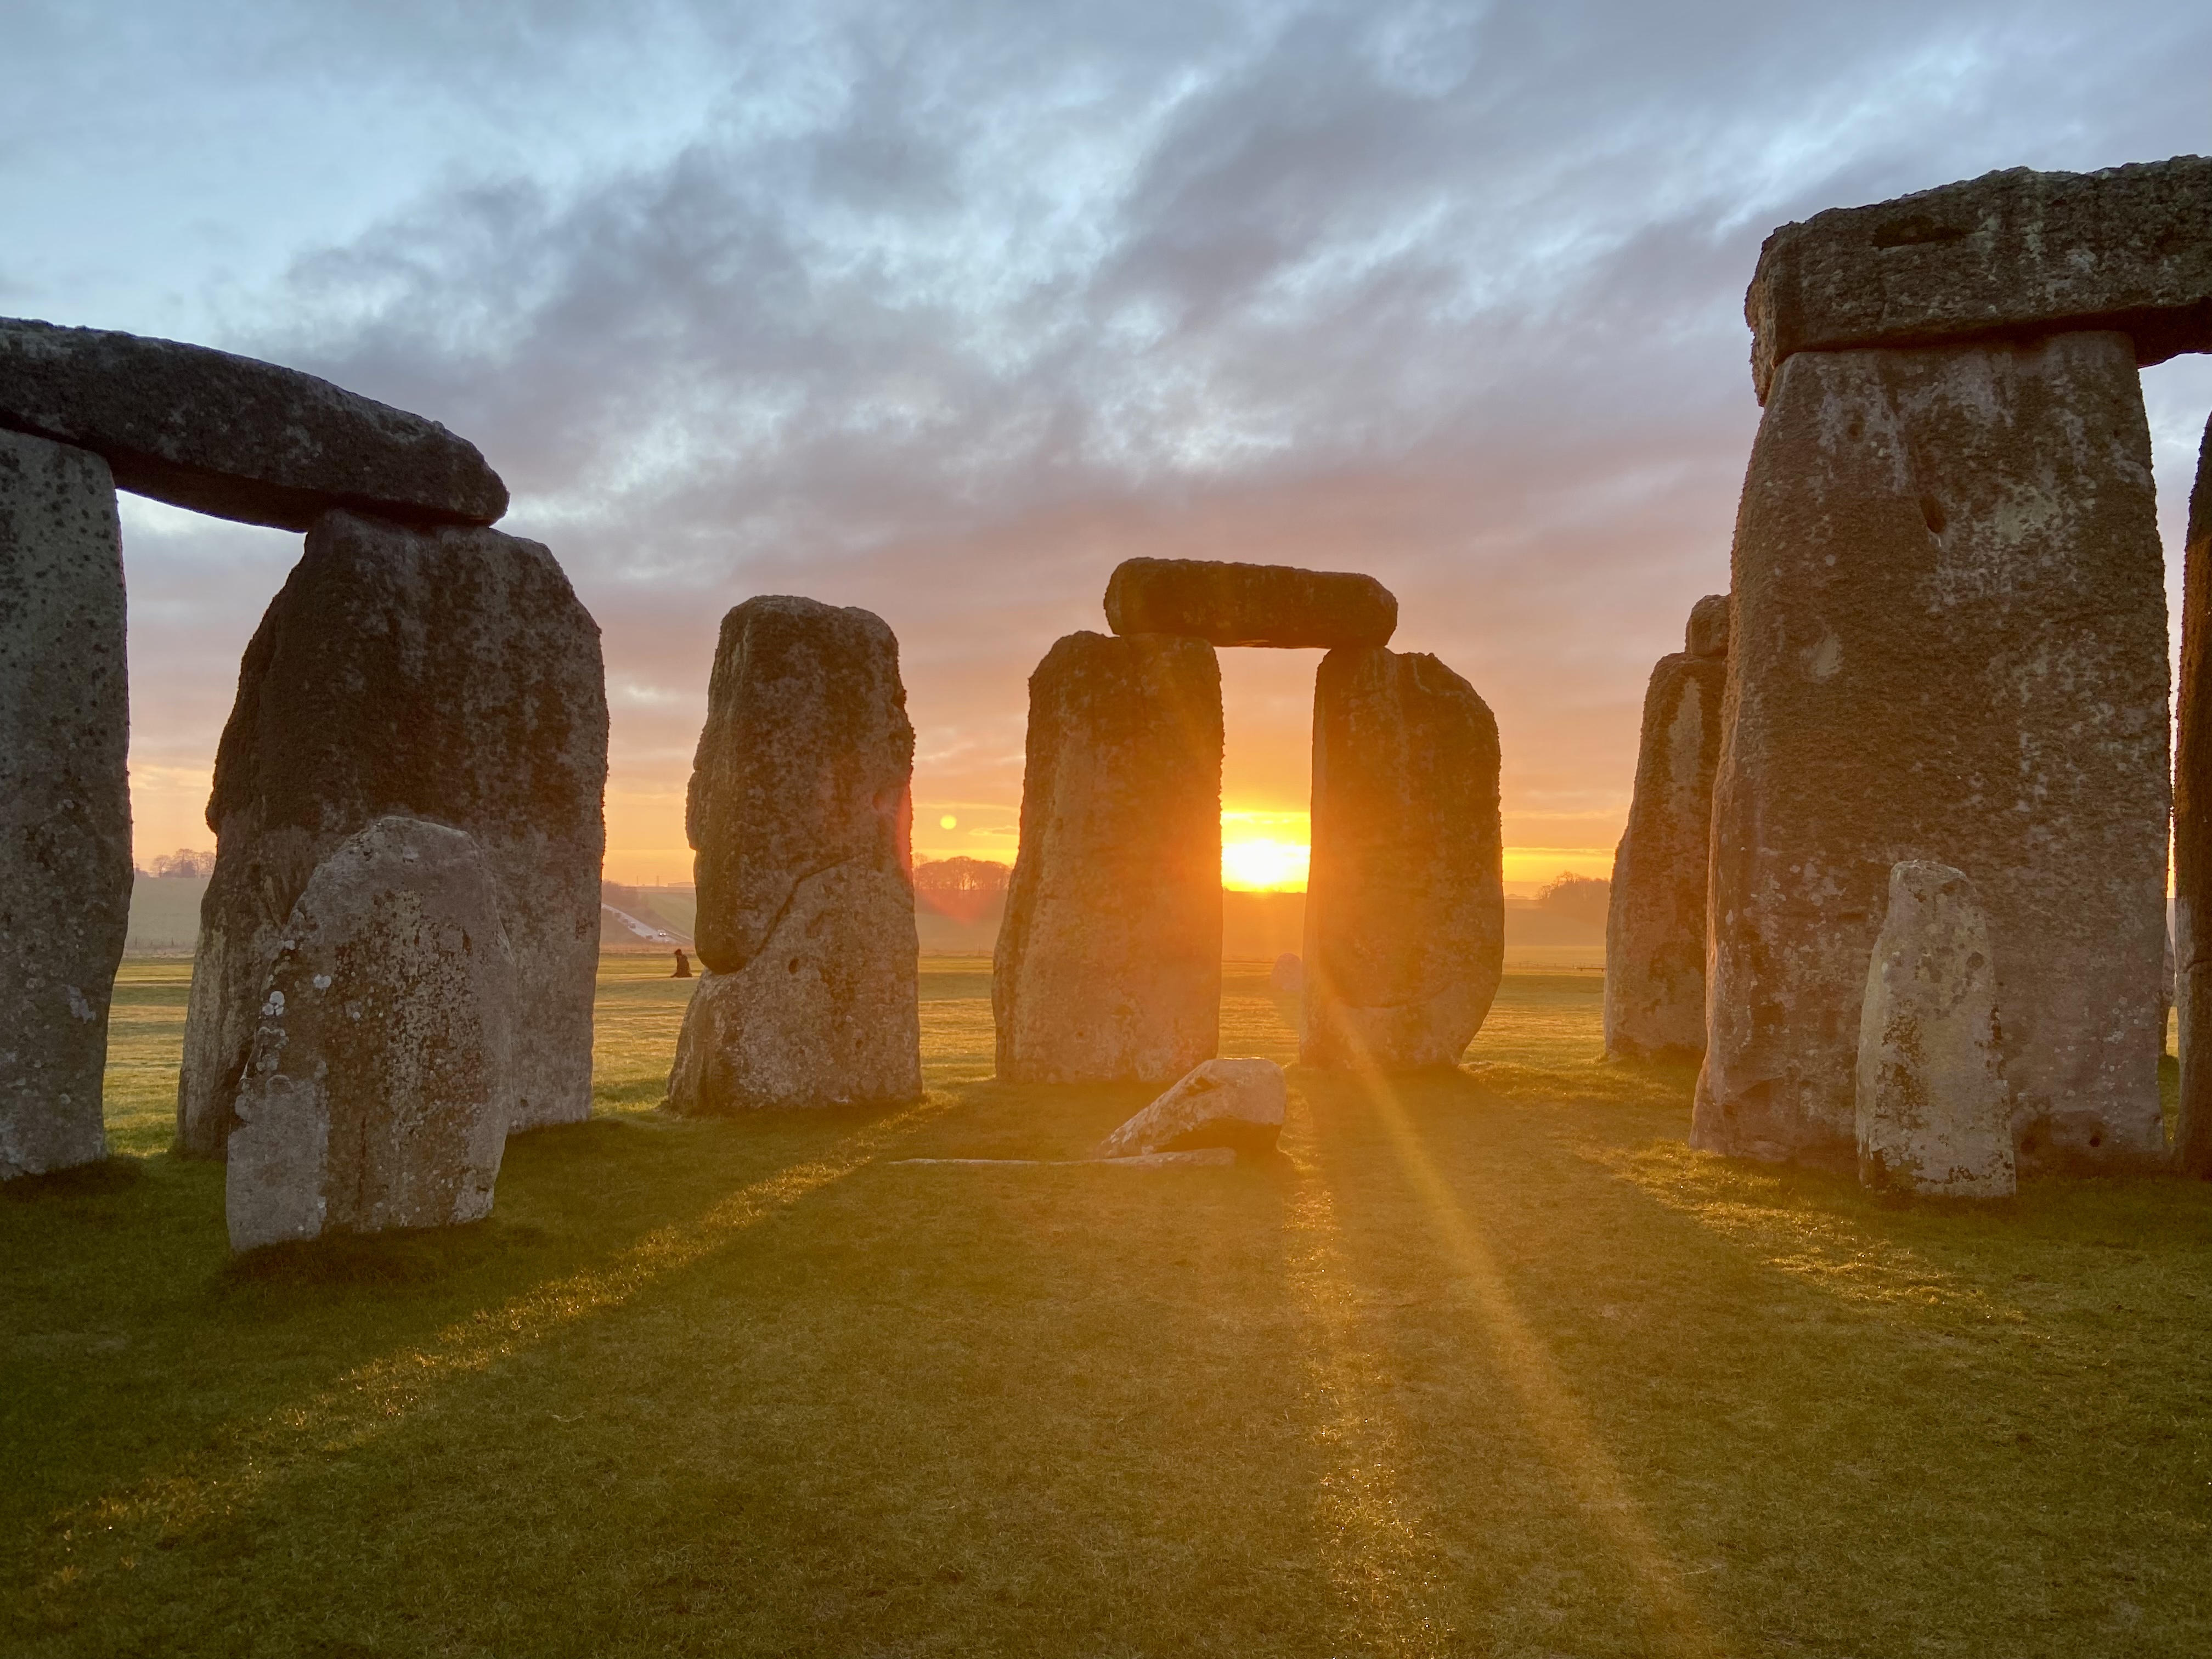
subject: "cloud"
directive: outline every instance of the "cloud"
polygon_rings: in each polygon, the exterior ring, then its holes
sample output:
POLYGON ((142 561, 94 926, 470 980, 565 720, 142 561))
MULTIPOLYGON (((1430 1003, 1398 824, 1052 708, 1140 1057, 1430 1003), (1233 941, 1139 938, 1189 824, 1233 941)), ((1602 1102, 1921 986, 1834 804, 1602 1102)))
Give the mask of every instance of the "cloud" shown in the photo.
MULTIPOLYGON (((647 30, 589 5, 345 12, 345 30, 387 87, 410 73, 428 125, 558 132, 544 88, 582 88, 595 54, 605 70, 542 165, 511 140, 447 149, 375 222, 305 247, 252 292, 221 290, 222 339, 435 416, 477 440, 518 493, 511 527, 552 544, 607 631, 618 777, 648 795, 687 764, 720 611, 752 592, 796 591, 878 611, 899 630, 923 758, 921 798, 1008 803, 1018 793, 1024 676, 1055 635, 1101 623, 1097 599, 1113 562, 1137 552, 1260 559, 1373 570, 1406 602, 1401 644, 1442 653, 1491 698, 1505 732, 1509 815, 1571 825, 1614 822, 1626 799, 1643 678, 1697 595, 1724 586, 1727 535, 1753 422, 1740 297, 1763 234, 1782 220, 2014 164, 2088 167, 2172 154, 2198 141, 2210 23, 2172 6, 1630 4, 1062 4, 661 7, 647 30)), ((1292 807, 1304 767, 1298 665, 1259 672, 1231 776, 1292 807)), ((218 588, 246 611, 266 599, 259 569, 218 588)))

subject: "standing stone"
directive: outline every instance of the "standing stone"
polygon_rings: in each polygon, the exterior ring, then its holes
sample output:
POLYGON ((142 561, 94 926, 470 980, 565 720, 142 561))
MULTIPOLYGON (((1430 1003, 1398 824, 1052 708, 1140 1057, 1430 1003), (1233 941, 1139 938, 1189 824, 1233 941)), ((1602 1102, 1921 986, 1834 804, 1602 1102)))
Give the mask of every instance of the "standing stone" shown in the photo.
POLYGON ((2130 341, 2117 333, 2070 333, 2033 344, 1799 353, 1781 365, 1751 459, 1734 545, 1734 618, 1722 755, 1715 785, 1706 1060, 1695 1108, 1692 1144, 1720 1152, 1850 1168, 1856 1163, 1853 1057, 1865 975, 1894 863, 1932 858, 1970 872, 1989 921, 2022 1167, 2143 1167, 2164 1157, 2155 1038, 2168 799, 2165 605, 2146 422, 2130 341))
POLYGON ((1990 931, 1971 881, 1957 869, 1933 862, 1905 860, 1891 872, 1887 908, 1866 978, 1858 1035, 1856 1104, 1857 1162, 1861 1182, 1871 1188, 1956 1197, 2006 1197, 2015 1191, 2014 1142, 1999 1054, 1999 1021, 1990 931))
POLYGON ((395 813, 448 824, 474 836, 492 871, 520 980, 513 1129, 581 1121, 590 1115, 592 1009, 599 929, 607 720, 598 629, 544 545, 484 529, 416 530, 343 512, 320 520, 246 651, 236 702, 219 745, 208 821, 218 837, 216 868, 204 901, 179 1091, 179 1150, 220 1158, 234 1122, 233 1103, 253 1042, 264 986, 293 908, 314 870, 342 842, 379 817, 395 813))
POLYGON ((102 1085, 112 985, 125 943, 132 880, 124 586, 117 509, 108 468, 95 454, 35 438, 0 431, 0 1181, 103 1158, 102 1085))
POLYGON ((998 943, 993 987, 999 1077, 1015 1082, 1171 1081, 1213 1055, 1218 1044, 1221 945, 1220 807, 1223 721, 1218 665, 1212 647, 1200 640, 1152 633, 1116 638, 1081 631, 1057 641, 1032 675, 1018 851, 998 943))
POLYGON ((501 922, 498 886, 481 849, 467 834, 417 819, 387 816, 338 846, 312 875, 289 919, 264 991, 251 1060, 238 1095, 226 1174, 226 1218, 234 1250, 337 1233, 452 1225, 489 1215, 513 1105, 518 1007, 516 965, 501 922))
POLYGON ((1112 573, 1103 601, 1109 624, 1117 636, 1157 632, 1200 637, 1217 646, 1312 648, 1387 645, 1398 621, 1398 601, 1376 579, 1365 574, 1225 562, 1139 557, 1125 561, 1112 573))
POLYGON ((1717 594, 1699 600, 1687 625, 1686 653, 1663 657, 1653 671, 1644 704, 1637 774, 1629 819, 1615 855, 1609 898, 1603 1019, 1607 1054, 1629 1058, 1698 1056, 1705 1048, 1705 917, 1713 777, 1718 757, 1728 641, 1728 596, 1717 594))
POLYGON ((909 1101, 921 1096, 917 940, 910 873, 910 790, 914 741, 891 630, 872 613, 793 597, 756 597, 730 611, 723 622, 688 799, 687 831, 696 856, 698 954, 706 970, 688 1008, 668 1088, 671 1107, 685 1113, 909 1101))
POLYGON ((1306 914, 1302 1060, 1318 1066, 1395 1071, 1455 1064, 1485 1019, 1502 974, 1504 923, 1498 736, 1493 714, 1470 684, 1433 657, 1375 648, 1331 651, 1317 673, 1312 767, 1311 855, 1306 914))
POLYGON ((306 531, 326 511, 342 507, 410 523, 493 523, 507 510, 507 489, 474 447, 439 423, 343 390, 313 375, 204 347, 114 331, 0 318, 0 426, 89 448, 107 459, 118 487, 193 510, 250 523, 306 531))
POLYGON ((2212 1179, 2212 421, 2208 421, 2191 501, 2185 543, 2182 640, 2174 788, 2174 988, 2180 1067, 2180 1109, 2173 1157, 2183 1173, 2212 1179))

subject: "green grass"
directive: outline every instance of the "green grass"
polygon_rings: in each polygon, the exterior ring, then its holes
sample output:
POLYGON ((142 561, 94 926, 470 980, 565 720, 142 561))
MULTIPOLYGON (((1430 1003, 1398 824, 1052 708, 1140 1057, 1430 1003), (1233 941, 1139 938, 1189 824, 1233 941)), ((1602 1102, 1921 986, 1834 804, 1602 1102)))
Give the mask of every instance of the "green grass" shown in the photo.
MULTIPOLYGON (((599 1119, 515 1140, 487 1224, 226 1261, 218 1170, 152 1154, 0 1190, 0 1650, 22 1654, 520 1655, 2203 1655, 2212 1640, 2212 1187, 2166 1180, 2038 1184, 2011 1206, 1882 1205, 1835 1178, 1728 1164, 1685 1149, 1688 1073, 1598 1062, 1598 978, 1567 969, 1512 973, 1464 1071, 1376 1089, 1297 1071, 1281 1159, 1230 1171, 898 1167, 907 1155, 1074 1155, 1144 1100, 1141 1088, 1014 1088, 991 1083, 988 981, 979 960, 927 963, 923 1015, 931 1096, 918 1109, 684 1123, 653 1113, 687 990, 653 957, 608 958, 601 1000, 599 1119)), ((179 987, 136 963, 116 1046, 117 1144, 145 1153, 165 1143, 179 987)), ((1291 1054, 1287 1012, 1253 968, 1224 985, 1224 1051, 1291 1054)))

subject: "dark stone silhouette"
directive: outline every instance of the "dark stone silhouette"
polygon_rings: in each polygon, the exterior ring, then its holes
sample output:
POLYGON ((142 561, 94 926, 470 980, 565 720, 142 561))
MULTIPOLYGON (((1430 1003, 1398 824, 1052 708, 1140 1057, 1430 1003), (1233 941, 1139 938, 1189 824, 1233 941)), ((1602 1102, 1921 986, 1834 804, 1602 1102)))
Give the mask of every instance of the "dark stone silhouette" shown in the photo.
POLYGON ((1972 338, 2026 341, 2063 331, 2122 331, 2136 364, 2155 364, 2179 353, 2212 349, 2212 160, 2191 155, 2082 174, 2013 168, 1870 206, 1829 210, 1778 228, 1766 240, 1747 299, 1755 388, 1765 402, 1778 368, 1796 351, 1957 343, 1972 338))
POLYGON ((1706 1055, 1691 1138, 1711 1151, 1854 1168, 1853 1053, 1867 970, 1894 863, 1932 860, 1969 875, 1988 918, 2021 1167, 2143 1168, 2164 1158, 2156 1030, 2167 818, 2166 625, 2162 566, 2135 343, 2116 332, 2057 334, 2039 344, 1799 353, 1780 365, 1747 471, 1733 556, 1735 610, 1723 750, 1715 784, 1706 1055))
POLYGON ((909 875, 913 740, 892 631, 872 612, 779 595, 753 599, 729 611, 722 625, 688 800, 687 832, 696 855, 696 948, 706 971, 688 1006, 668 1089, 671 1107, 687 1113, 912 1100, 921 1096, 916 931, 909 875))
POLYGON ((2173 1154, 2179 1168, 2191 1176, 2212 1179, 2212 422, 2208 422, 2191 501, 2185 544, 2184 605, 2174 787, 2174 993, 2180 1062, 2180 1112, 2173 1154))
POLYGON ((31 319, 0 319, 0 426, 93 449, 107 459, 118 487, 221 518, 306 531, 325 512, 340 507, 410 524, 491 524, 507 510, 507 490, 473 447, 438 423, 346 391, 312 375, 201 346, 102 330, 61 327, 31 319))
POLYGON ((993 989, 1000 1078, 1023 1082, 1171 1081, 1213 1055, 1218 1042, 1222 919, 1219 809, 1223 732, 1218 661, 1205 641, 1157 633, 1116 638, 1081 631, 1057 641, 1031 677, 1019 848, 996 951, 993 989))
POLYGON ((219 748, 208 818, 217 836, 216 868, 204 900, 179 1088, 179 1149, 192 1156, 221 1156, 234 1121, 233 1102, 259 1016, 260 994, 291 912, 310 876, 337 846, 379 817, 397 814, 444 823, 476 838, 499 886, 501 917, 520 975, 512 1127, 580 1121, 589 1115, 592 1010, 599 941, 607 722, 598 629, 545 547, 488 529, 415 530, 350 513, 331 513, 309 532, 303 556, 266 612, 244 656, 238 696, 219 748))
POLYGON ((1705 912, 1713 779, 1720 746, 1729 605, 1724 594, 1698 600, 1686 628, 1686 652, 1663 657, 1653 670, 1644 702, 1637 775, 1628 821, 1615 855, 1607 920, 1604 1026, 1607 1054, 1628 1058, 1698 1056, 1705 1050, 1705 912))
POLYGON ((339 845, 314 871, 287 921, 284 940, 266 980, 250 1064, 238 1093, 226 1174, 226 1220, 234 1250, 325 1235, 448 1225, 489 1215, 514 1102, 518 1008, 515 963, 501 925, 497 884, 479 846, 465 833, 418 819, 387 816, 339 845))
POLYGON ((1109 623, 1116 635, 1160 633, 1199 637, 1218 647, 1329 647, 1386 645, 1397 623, 1397 600, 1379 581, 1364 574, 1220 562, 1139 557, 1123 562, 1112 574, 1103 602, 1109 623))
POLYGON ((1304 963, 1304 1062, 1324 1066, 1392 1071, 1455 1064, 1485 1019, 1502 973, 1504 926, 1498 738, 1494 717, 1470 684, 1433 657, 1375 648, 1333 650, 1322 662, 1316 683, 1312 779, 1311 847, 1304 963))
POLYGON ((681 947, 674 950, 674 968, 672 977, 678 979, 689 979, 693 977, 693 970, 686 953, 681 947))
POLYGON ((0 431, 0 1181, 82 1164, 106 1156, 101 1091, 112 981, 125 941, 131 880, 124 582, 115 496, 106 463, 86 450, 0 431))

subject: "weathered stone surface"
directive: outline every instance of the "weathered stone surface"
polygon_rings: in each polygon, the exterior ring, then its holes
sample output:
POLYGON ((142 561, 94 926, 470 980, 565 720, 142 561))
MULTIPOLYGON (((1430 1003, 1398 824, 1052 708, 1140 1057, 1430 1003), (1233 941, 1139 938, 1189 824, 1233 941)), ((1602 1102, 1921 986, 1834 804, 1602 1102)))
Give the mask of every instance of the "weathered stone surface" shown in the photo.
POLYGON ((599 930, 607 720, 598 629, 545 547, 487 529, 417 530, 337 512, 320 520, 245 653, 236 702, 219 747, 208 820, 218 836, 216 869, 204 901, 179 1094, 179 1149, 195 1156, 221 1156, 233 1122, 232 1103, 258 1022, 261 991, 291 911, 312 873, 337 845, 377 818, 396 813, 447 823, 475 837, 493 872, 520 983, 513 1128, 581 1121, 589 1115, 592 1005, 599 930))
POLYGON ((1302 958, 1295 953, 1285 952, 1278 955, 1270 970, 1270 989, 1277 994, 1296 995, 1303 992, 1304 976, 1302 958))
POLYGON ((0 431, 0 1180, 81 1164, 106 1156, 101 1096, 112 985, 125 939, 132 878, 124 586, 115 495, 106 464, 87 451, 0 431))
POLYGON ((204 347, 112 331, 0 318, 0 426, 89 448, 107 459, 118 487, 218 517, 295 530, 307 530, 324 512, 342 507, 408 523, 491 524, 506 512, 508 492, 474 447, 435 422, 345 391, 313 375, 204 347))
POLYGON ((514 1057, 518 1034, 516 964, 501 923, 498 885, 480 847, 465 833, 418 819, 387 816, 343 842, 313 872, 293 910, 264 988, 251 1061, 238 1094, 226 1176, 226 1219, 235 1251, 329 1234, 451 1225, 489 1215, 514 1102, 514 1057))
POLYGON ((2000 1064, 1996 980, 1989 928, 1970 880, 1957 869, 1929 861, 1902 861, 1892 870, 1887 912, 1868 971, 1858 1035, 1856 1103, 1858 1170, 1863 1183, 1872 1188, 1957 1197, 2006 1197, 2015 1191, 2014 1152, 2008 1104, 2000 1064))
POLYGON ((1109 625, 1116 635, 1161 633, 1200 638, 1215 646, 1323 648, 1385 645, 1396 628, 1398 601, 1380 582, 1369 575, 1224 562, 1139 557, 1125 561, 1112 573, 1103 604, 1109 625))
POLYGON ((2184 1173, 2212 1179, 2212 421, 2208 421, 2190 506, 2185 552, 2184 605, 2174 777, 2173 847, 2175 887, 2172 943, 2180 1075, 2180 1109, 2173 1157, 2184 1173))
POLYGON ((1725 658, 1729 648, 1731 607, 1729 595, 1707 595, 1695 603, 1686 624, 1685 650, 1691 656, 1705 658, 1725 658))
POLYGON ((1306 915, 1302 1060, 1315 1066, 1392 1071, 1455 1064, 1485 1019, 1502 973, 1504 926, 1498 737, 1492 713, 1468 684, 1432 656, 1372 649, 1331 651, 1317 673, 1312 773, 1311 853, 1306 915))
POLYGON ((1870 206, 1829 210, 1778 228, 1766 240, 1747 299, 1755 389, 1765 402, 1777 368, 1796 351, 1942 344, 1988 337, 2026 338, 2059 331, 2118 331, 2130 336, 2136 362, 2148 366, 2183 352, 2212 349, 2212 159, 2188 155, 2083 174, 2012 168, 1870 206))
POLYGON ((706 972, 689 1008, 668 1089, 671 1106, 686 1113, 910 1100, 920 1097, 916 925, 909 865, 913 740, 892 631, 873 613, 789 596, 762 596, 732 609, 723 622, 688 799, 687 826, 696 863, 698 908, 694 933, 706 972))
POLYGON ((2166 613, 2146 424, 2130 342, 2117 333, 2075 333, 2039 344, 1799 354, 1783 364, 1753 450, 1735 532, 1734 629, 1715 801, 1708 968, 1708 1048, 1692 1141, 1712 1151, 1850 1168, 1856 1164, 1852 1069, 1863 981, 1893 863, 1926 858, 1969 872, 1989 920, 2022 1167, 2144 1165, 2163 1156, 2155 1030, 2167 813, 2166 613))
POLYGON ((1092 1156, 1106 1159, 1219 1147, 1252 1155, 1273 1151, 1283 1124, 1287 1102, 1287 1085, 1281 1066, 1265 1058, 1213 1059, 1201 1063, 1104 1139, 1092 1156))
POLYGON ((1218 1044, 1222 915, 1219 811, 1223 731, 1219 670, 1212 646, 1198 640, 1154 634, 1115 638, 1082 631, 1058 641, 1031 677, 1019 850, 996 951, 993 990, 999 1076, 1021 1082, 1170 1081, 1213 1054, 1218 1044))
MULTIPOLYGON (((1686 653, 1663 657, 1653 671, 1645 698, 1637 774, 1628 822, 1616 852, 1609 896, 1603 1017, 1607 1054, 1627 1059, 1702 1054, 1705 1040, 1705 975, 1707 887, 1713 777, 1718 757, 1726 669, 1725 656, 1686 653)), ((1691 645, 1726 644, 1727 596, 1709 596, 1693 610, 1688 629, 1691 645)))

